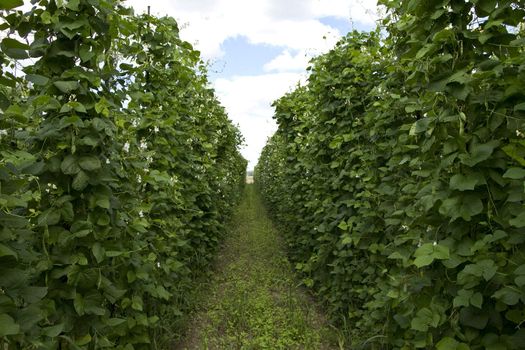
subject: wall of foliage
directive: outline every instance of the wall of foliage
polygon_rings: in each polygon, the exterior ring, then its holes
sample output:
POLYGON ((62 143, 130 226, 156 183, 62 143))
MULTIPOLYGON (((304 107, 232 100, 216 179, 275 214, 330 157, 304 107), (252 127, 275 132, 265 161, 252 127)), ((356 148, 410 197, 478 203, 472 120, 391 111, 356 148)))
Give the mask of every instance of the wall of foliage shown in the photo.
POLYGON ((22 9, 23 0, 2 0, 0 7, 0 349, 166 349, 179 321, 188 308, 188 296, 195 287, 195 279, 207 265, 236 203, 244 182, 246 162, 237 151, 242 139, 236 127, 232 125, 211 89, 199 53, 179 38, 176 20, 145 15, 136 16, 115 0, 33 0, 22 9))
POLYGON ((348 333, 355 346, 378 349, 522 349, 525 343, 525 7, 522 1, 490 0, 381 0, 387 11, 378 31, 368 33, 351 32, 330 52, 312 61, 308 83, 274 102, 279 129, 265 147, 255 171, 256 182, 274 216, 284 229, 292 258, 305 281, 326 304, 332 315, 348 333))

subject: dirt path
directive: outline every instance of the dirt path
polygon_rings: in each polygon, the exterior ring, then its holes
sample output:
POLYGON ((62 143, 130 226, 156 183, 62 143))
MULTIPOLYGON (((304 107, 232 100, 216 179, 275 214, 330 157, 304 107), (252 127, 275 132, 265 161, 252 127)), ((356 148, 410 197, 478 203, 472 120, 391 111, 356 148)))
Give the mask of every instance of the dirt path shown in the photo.
POLYGON ((232 225, 232 232, 224 242, 224 246, 218 258, 213 277, 207 284, 202 286, 202 301, 188 328, 187 338, 174 349, 336 349, 337 337, 331 328, 327 326, 323 316, 300 287, 285 254, 283 243, 271 223, 252 185, 248 185, 243 200, 236 213, 232 225))

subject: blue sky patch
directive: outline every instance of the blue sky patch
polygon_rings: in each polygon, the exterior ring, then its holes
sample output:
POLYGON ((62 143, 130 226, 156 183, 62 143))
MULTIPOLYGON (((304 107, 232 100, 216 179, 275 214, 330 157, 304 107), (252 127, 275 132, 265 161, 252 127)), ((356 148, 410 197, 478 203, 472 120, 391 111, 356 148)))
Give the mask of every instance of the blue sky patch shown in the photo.
POLYGON ((247 38, 243 36, 236 36, 238 37, 226 39, 221 46, 224 56, 219 58, 212 62, 209 72, 212 80, 219 77, 224 78, 230 78, 234 76, 255 75, 264 74, 263 66, 277 56, 283 51, 283 47, 261 44, 256 45, 248 42, 247 38))

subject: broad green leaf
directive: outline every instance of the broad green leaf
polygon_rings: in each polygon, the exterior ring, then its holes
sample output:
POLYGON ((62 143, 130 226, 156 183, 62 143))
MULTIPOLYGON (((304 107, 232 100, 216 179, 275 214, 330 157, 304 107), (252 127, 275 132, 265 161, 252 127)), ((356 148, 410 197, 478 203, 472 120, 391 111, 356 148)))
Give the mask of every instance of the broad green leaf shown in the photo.
POLYGON ((484 144, 472 144, 470 151, 470 155, 467 159, 463 160, 463 163, 470 166, 473 166, 479 163, 488 159, 492 154, 495 148, 499 146, 500 141, 496 140, 492 140, 484 144))
POLYGON ((27 52, 29 49, 29 45, 26 44, 14 39, 8 38, 4 38, 0 44, 0 47, 5 54, 10 57, 16 59, 22 59, 29 58, 29 54, 27 52))
POLYGON ((80 0, 69 0, 65 6, 69 9, 75 11, 79 11, 79 8, 80 0))
POLYGON ((92 338, 90 334, 87 334, 84 336, 76 339, 75 344, 79 346, 81 346, 89 344, 91 342, 92 338))
POLYGON ((101 163, 97 156, 84 156, 79 158, 78 162, 81 168, 88 171, 93 171, 101 168, 101 163))
POLYGON ((459 344, 459 342, 454 339, 449 337, 446 337, 442 339, 436 344, 436 349, 439 350, 456 350, 459 344))
POLYGON ((483 297, 481 293, 477 292, 475 293, 474 293, 470 299, 470 304, 480 309, 482 309, 483 299, 483 297))
POLYGON ((0 10, 10 10, 17 7, 21 6, 25 3, 24 2, 23 0, 3 0, 1 1, 0 2, 0 10))
POLYGON ((46 85, 49 81, 49 78, 46 77, 41 75, 30 74, 26 74, 25 78, 26 80, 31 82, 35 85, 42 86, 46 85))
POLYGON ((28 286, 22 290, 20 294, 24 300, 28 303, 35 303, 41 300, 46 296, 48 292, 48 288, 44 287, 28 286))
POLYGON ((516 288, 508 286, 506 286, 501 289, 495 292, 491 297, 495 298, 508 305, 517 305, 521 298, 522 302, 525 302, 525 293, 516 288))
POLYGON ((5 245, 0 243, 0 257, 8 256, 12 256, 16 259, 18 259, 18 256, 16 252, 14 251, 9 247, 5 245))
POLYGON ((2 337, 10 335, 15 335, 19 333, 20 331, 20 327, 15 321, 12 317, 7 314, 0 314, 0 337, 2 337))
POLYGON ((427 308, 422 308, 417 312, 416 317, 412 319, 411 324, 411 329, 423 332, 427 332, 429 328, 434 328, 438 326, 440 320, 440 316, 432 311, 431 309, 427 308))
POLYGON ((143 311, 143 302, 141 297, 137 295, 136 295, 132 297, 132 305, 131 305, 133 309, 139 311, 143 311))
POLYGON ((488 322, 489 318, 488 312, 484 310, 480 310, 473 307, 467 307, 460 310, 460 322, 465 325, 481 330, 484 329, 488 322))
POLYGON ((525 227, 525 212, 523 212, 514 218, 509 220, 509 223, 513 226, 518 228, 522 228, 525 227))
POLYGON ((473 294, 473 291, 464 289, 460 289, 458 292, 457 296, 453 299, 453 306, 457 308, 457 307, 464 306, 466 307, 470 305, 470 301, 473 294))
POLYGON ((79 85, 77 81, 56 81, 53 83, 61 92, 65 93, 69 93, 77 89, 79 85))
POLYGON ((126 322, 126 320, 121 318, 111 318, 104 322, 109 326, 114 327, 124 323, 126 322))
POLYGON ((87 185, 89 182, 89 177, 85 172, 81 170, 75 176, 72 183, 72 188, 78 191, 82 191, 87 185))
POLYGON ((503 175, 504 178, 516 179, 517 180, 524 179, 525 177, 525 170, 524 168, 520 168, 514 167, 513 168, 509 168, 503 175))
POLYGON ((78 315, 81 316, 85 314, 84 301, 84 300, 81 294, 77 293, 75 293, 74 302, 74 308, 78 315))
POLYGON ((432 120, 433 119, 427 118, 423 118, 421 119, 416 121, 412 126, 410 130, 410 135, 414 135, 418 134, 427 130, 432 120))
POLYGON ((104 260, 105 256, 105 250, 98 241, 92 246, 93 257, 94 256, 97 262, 100 263, 104 260))
POLYGON ((462 191, 470 190, 474 190, 475 187, 478 182, 478 179, 474 177, 470 177, 465 175, 459 174, 455 174, 450 180, 450 188, 454 190, 454 189, 462 191))
POLYGON ((5 38, 1 41, 0 45, 2 49, 2 50, 13 49, 28 50, 30 46, 26 44, 14 39, 10 38, 5 38))
POLYGON ((514 111, 525 111, 525 102, 517 104, 514 108, 514 111))
POLYGON ((56 337, 61 334, 64 330, 65 328, 65 324, 63 323, 58 324, 53 326, 43 328, 43 333, 47 336, 52 338, 56 337))
POLYGON ((442 259, 447 259, 450 257, 449 248, 445 246, 438 244, 430 243, 426 243, 419 247, 414 254, 415 258, 414 263, 415 266, 420 267, 426 266, 431 264, 434 260, 439 259, 444 260, 442 259))
POLYGON ((63 173, 69 175, 73 175, 77 174, 80 170, 76 157, 72 155, 67 155, 64 159, 61 164, 61 169, 63 173))
POLYGON ((96 200, 96 205, 100 207, 105 209, 109 209, 110 207, 110 203, 109 198, 105 198, 107 197, 103 198, 100 198, 96 200))

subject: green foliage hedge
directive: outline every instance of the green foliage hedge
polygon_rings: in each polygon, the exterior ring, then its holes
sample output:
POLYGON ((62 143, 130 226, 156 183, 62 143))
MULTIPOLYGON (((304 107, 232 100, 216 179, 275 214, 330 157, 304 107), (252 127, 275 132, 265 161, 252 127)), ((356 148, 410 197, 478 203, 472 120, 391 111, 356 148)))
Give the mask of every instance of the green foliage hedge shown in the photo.
POLYGON ((246 162, 237 150, 242 140, 239 132, 228 119, 207 81, 205 67, 196 50, 179 39, 177 23, 171 18, 156 18, 148 15, 136 16, 114 0, 50 0, 32 1, 32 9, 21 11, 22 0, 0 2, 0 71, 0 349, 165 349, 177 330, 177 323, 188 308, 188 297, 195 287, 195 279, 207 265, 224 231, 224 223, 230 216, 244 184, 246 162))
POLYGON ((275 102, 278 130, 265 147, 255 171, 255 179, 272 213, 284 229, 296 267, 304 276, 304 280, 326 303, 332 315, 345 325, 354 345, 366 348, 523 349, 525 342, 525 68, 524 2, 489 0, 433 0, 385 1, 387 14, 380 31, 369 33, 350 32, 331 52, 313 60, 309 82, 275 102))

